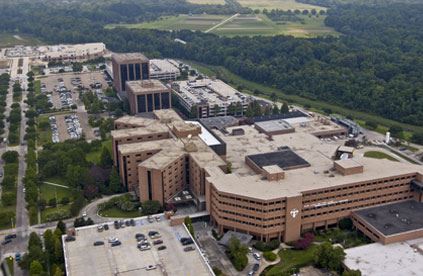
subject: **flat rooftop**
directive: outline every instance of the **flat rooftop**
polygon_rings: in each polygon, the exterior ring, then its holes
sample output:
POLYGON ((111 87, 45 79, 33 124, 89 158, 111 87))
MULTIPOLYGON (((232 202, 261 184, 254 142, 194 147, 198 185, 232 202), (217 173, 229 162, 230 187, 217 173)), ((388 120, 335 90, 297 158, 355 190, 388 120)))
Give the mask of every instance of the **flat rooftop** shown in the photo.
POLYGON ((423 174, 423 167, 407 163, 403 163, 365 157, 361 154, 357 154, 353 159, 364 167, 363 173, 344 175, 334 170, 334 162, 332 158, 337 148, 344 143, 344 139, 333 140, 329 142, 322 140, 307 132, 297 132, 280 135, 274 135, 271 140, 264 134, 260 133, 252 126, 244 125, 226 128, 227 132, 231 133, 233 129, 238 128, 243 129, 245 134, 234 136, 216 130, 215 132, 227 145, 226 161, 232 162, 232 174, 225 174, 220 171, 207 168, 210 174, 209 179, 220 191, 267 200, 299 195, 304 192, 349 184, 364 181, 370 181, 381 178, 418 173, 423 174), (307 167, 285 171, 285 178, 278 181, 265 181, 245 163, 245 156, 277 151, 284 146, 286 146, 311 165, 307 167))
POLYGON ((186 123, 194 124, 201 127, 201 134, 198 136, 209 146, 218 145, 222 143, 210 132, 199 122, 197 121, 186 121, 186 123))
POLYGON ((288 147, 283 147, 274 152, 271 152, 252 155, 248 155, 247 158, 248 158, 261 168, 268 166, 276 165, 285 170, 302 167, 310 166, 310 164, 294 152, 288 147))
POLYGON ((385 245, 378 243, 374 243, 345 250, 346 255, 344 263, 349 269, 359 269, 363 276, 379 276, 400 275, 415 276, 422 275, 423 267, 423 239, 417 239, 404 242, 385 245))
POLYGON ((250 97, 243 94, 229 85, 220 80, 214 80, 205 78, 200 80, 190 81, 178 81, 173 83, 173 87, 179 87, 176 90, 185 101, 192 105, 196 104, 199 105, 203 104, 216 105, 216 104, 220 106, 227 105, 238 102, 245 103, 249 102, 250 97))
POLYGON ((265 121, 255 123, 255 125, 259 127, 262 130, 267 133, 275 132, 279 131, 283 131, 294 130, 294 129, 286 120, 280 119, 279 120, 275 120, 265 121))
POLYGON ((116 53, 112 54, 112 60, 113 60, 118 63, 135 62, 148 62, 149 60, 147 57, 140 53, 116 53))
POLYGON ((183 247, 178 240, 183 237, 189 237, 189 235, 183 226, 169 226, 169 222, 162 217, 160 222, 149 223, 145 218, 139 218, 135 219, 136 225, 115 230, 113 223, 109 223, 109 230, 98 233, 96 225, 82 228, 77 228, 76 240, 72 242, 65 242, 64 245, 67 273, 70 276, 86 276, 123 275, 127 276, 144 275, 178 275, 182 276, 191 275, 196 275, 207 276, 212 275, 210 268, 203 258, 197 247, 193 245, 196 250, 187 252, 183 251, 183 247), (135 238, 135 233, 141 233, 145 235, 151 245, 151 250, 141 251, 137 248, 137 242, 135 238), (164 245, 168 248, 159 252, 156 245, 151 244, 153 240, 148 237, 148 232, 153 230, 159 232, 164 245), (112 247, 108 242, 109 237, 117 237, 122 243, 120 246, 112 247), (94 241, 103 241, 105 245, 97 246, 93 246, 94 241), (156 269, 147 271, 145 268, 150 265, 156 265, 156 269))
POLYGON ((163 59, 151 59, 150 62, 150 74, 169 73, 179 73, 180 71, 177 65, 177 62, 173 60, 163 59))
POLYGON ((130 81, 126 82, 126 87, 133 93, 137 95, 137 94, 141 94, 153 92, 160 92, 164 90, 168 90, 168 88, 162 83, 159 80, 153 79, 149 80, 142 80, 130 81))
POLYGON ((384 235, 387 236, 416 230, 423 229, 423 203, 422 203, 411 200, 408 201, 396 203, 355 211, 354 214, 359 217, 367 223, 375 228, 384 235))

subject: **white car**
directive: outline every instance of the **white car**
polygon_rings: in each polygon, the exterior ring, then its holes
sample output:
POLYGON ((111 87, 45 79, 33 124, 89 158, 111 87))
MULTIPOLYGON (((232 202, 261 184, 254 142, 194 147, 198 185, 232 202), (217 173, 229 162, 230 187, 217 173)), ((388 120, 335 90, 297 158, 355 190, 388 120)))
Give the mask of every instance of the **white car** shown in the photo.
POLYGON ((119 239, 115 237, 110 237, 108 240, 109 243, 114 243, 118 241, 119 241, 119 239))
POLYGON ((83 212, 82 216, 85 217, 87 216, 87 213, 85 212, 83 212))
POLYGON ((260 260, 261 258, 260 254, 258 253, 253 253, 253 257, 257 260, 260 260))

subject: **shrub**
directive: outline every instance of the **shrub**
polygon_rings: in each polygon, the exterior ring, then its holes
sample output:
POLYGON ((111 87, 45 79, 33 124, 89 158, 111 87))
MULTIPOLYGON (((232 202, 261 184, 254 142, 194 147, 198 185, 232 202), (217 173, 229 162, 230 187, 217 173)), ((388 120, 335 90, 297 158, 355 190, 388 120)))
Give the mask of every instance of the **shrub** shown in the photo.
POLYGON ((52 207, 56 207, 57 205, 57 203, 56 198, 51 198, 48 203, 48 205, 52 207))
POLYGON ((264 259, 270 262, 272 262, 276 260, 277 259, 277 255, 271 251, 267 251, 263 253, 263 257, 266 258, 264 259))
POLYGON ((344 218, 339 221, 339 228, 343 230, 352 230, 353 228, 353 223, 351 219, 349 218, 344 218))
POLYGON ((63 197, 60 202, 62 205, 66 205, 69 204, 70 201, 68 197, 63 197))
POLYGON ((5 151, 7 152, 3 153, 2 158, 6 163, 17 163, 18 161, 18 156, 19 156, 17 151, 5 151))
POLYGON ((55 221, 68 218, 70 217, 70 212, 66 210, 61 210, 48 214, 45 218, 45 220, 49 222, 51 221, 55 221))
POLYGON ((308 232, 304 234, 302 238, 295 242, 294 247, 295 249, 302 250, 306 249, 313 243, 314 239, 314 234, 310 232, 308 232))
POLYGON ((279 248, 280 244, 280 241, 276 239, 266 243, 266 242, 259 241, 254 244, 253 247, 258 250, 263 252, 275 250, 275 249, 279 248))

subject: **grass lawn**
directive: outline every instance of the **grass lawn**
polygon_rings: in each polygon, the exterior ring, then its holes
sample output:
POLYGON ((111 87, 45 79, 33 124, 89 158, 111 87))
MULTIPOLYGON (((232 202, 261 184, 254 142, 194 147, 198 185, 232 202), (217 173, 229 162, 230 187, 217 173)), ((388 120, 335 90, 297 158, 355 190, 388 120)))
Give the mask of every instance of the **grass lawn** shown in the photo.
MULTIPOLYGON (((42 146, 48 143, 51 143, 52 141, 52 132, 50 127, 48 127, 48 128, 44 130, 40 128, 37 129, 38 135, 38 137, 37 142, 38 146, 42 146)), ((49 118, 48 120, 49 115, 39 115, 37 119, 38 123, 45 122, 49 122, 49 118)))
POLYGON ((309 99, 294 95, 289 95, 282 92, 281 90, 267 86, 262 84, 247 80, 231 72, 225 68, 220 66, 211 66, 200 63, 189 61, 184 61, 201 72, 211 77, 218 75, 224 81, 236 88, 239 85, 243 86, 242 92, 252 95, 254 90, 258 90, 261 94, 257 96, 269 99, 272 93, 276 93, 280 100, 287 101, 292 104, 296 104, 302 106, 308 105, 313 109, 321 113, 326 109, 331 109, 335 113, 346 116, 350 116, 357 120, 368 121, 373 121, 382 126, 386 126, 397 125, 401 127, 409 133, 416 131, 423 132, 423 127, 402 123, 381 117, 381 116, 360 111, 353 110, 337 105, 330 104, 323 101, 309 99))
POLYGON ((14 275, 14 258, 10 256, 11 257, 6 258, 6 262, 10 273, 12 275, 14 275))
POLYGON ((366 157, 378 159, 387 159, 393 161, 399 162, 398 160, 391 156, 383 152, 377 151, 368 151, 364 153, 364 157, 366 157))
POLYGON ((126 212, 119 209, 115 207, 113 207, 99 212, 99 215, 104 217, 121 218, 130 218, 139 217, 143 215, 138 210, 126 212))
MULTIPOLYGON (((0 207, 1 213, 0 211, 0 216, 3 216, 3 213, 10 212, 12 212, 14 215, 13 222, 15 225, 16 219, 16 206, 10 206, 6 207, 2 206, 1 201, 0 203, 0 207)), ((8 229, 12 228, 12 225, 10 220, 8 220, 3 223, 5 224, 0 224, 0 230, 8 229)))
POLYGON ((34 83, 34 93, 37 95, 41 94, 41 81, 39 80, 35 80, 34 83))
POLYGON ((0 48, 5 47, 12 47, 15 45, 37 45, 41 44, 41 41, 37 39, 27 36, 5 33, 0 33, 0 48))
POLYGON ((344 248, 348 248, 355 247, 371 243, 371 240, 362 234, 356 231, 342 230, 338 228, 336 228, 323 231, 319 232, 315 237, 315 241, 320 242, 329 242, 334 244, 339 242, 344 248))
MULTIPOLYGON (((304 21, 303 23, 295 22, 275 22, 271 20, 266 16, 262 14, 258 15, 253 14, 249 15, 240 15, 228 21, 210 32, 225 36, 235 36, 239 35, 244 36, 267 35, 290 35, 298 37, 312 37, 330 35, 338 36, 338 33, 331 28, 324 25, 325 16, 311 17, 299 15, 304 21)), ((186 29, 193 30, 205 31, 231 16, 219 15, 213 15, 201 14, 199 15, 183 15, 163 17, 155 21, 133 24, 117 24, 107 25, 106 28, 121 27, 145 29, 174 30, 186 29)))
POLYGON ((53 183, 61 185, 68 186, 68 185, 65 180, 64 178, 58 177, 53 177, 49 178, 44 180, 44 181, 53 183))
POLYGON ((296 22, 274 22, 264 15, 241 15, 217 28, 213 32, 220 35, 229 36, 243 35, 244 36, 267 35, 291 35, 297 37, 311 37, 331 35, 337 36, 339 34, 333 29, 326 26, 324 22, 325 16, 313 17, 315 16, 310 17, 302 15, 298 16, 304 20, 304 23, 296 22))
POLYGON ((312 244, 308 249, 304 250, 283 249, 278 253, 281 259, 281 262, 265 270, 267 272, 263 274, 267 276, 272 275, 291 275, 294 268, 300 268, 309 265, 313 263, 314 254, 316 250, 317 246, 312 244))
POLYGON ((70 209, 70 204, 63 206, 59 206, 51 208, 46 208, 45 210, 41 211, 41 219, 42 223, 46 222, 48 221, 46 219, 48 215, 59 211, 69 211, 70 209))
POLYGON ((296 2, 295 0, 237 0, 238 3, 245 7, 248 7, 254 10, 257 9, 264 10, 262 9, 272 10, 270 9, 290 10, 288 9, 294 10, 296 9, 303 10, 307 9, 308 10, 316 9, 317 11, 322 10, 326 10, 326 8, 324 7, 313 5, 296 2))
POLYGON ((102 150, 103 147, 107 147, 109 150, 111 154, 112 152, 112 143, 111 139, 109 139, 102 142, 102 146, 98 149, 100 150, 89 152, 86 156, 86 160, 95 164, 99 164, 102 150))
POLYGON ((47 202, 51 199, 56 197, 57 195, 57 202, 60 202, 61 199, 65 197, 69 198, 71 200, 73 196, 73 192, 72 189, 68 189, 51 185, 44 183, 40 185, 40 197, 41 199, 45 199, 47 202))

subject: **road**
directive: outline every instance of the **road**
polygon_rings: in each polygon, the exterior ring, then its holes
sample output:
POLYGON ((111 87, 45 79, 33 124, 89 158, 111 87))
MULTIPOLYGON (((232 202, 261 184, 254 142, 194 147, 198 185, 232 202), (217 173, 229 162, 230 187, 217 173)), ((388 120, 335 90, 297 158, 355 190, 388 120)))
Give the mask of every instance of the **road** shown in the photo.
POLYGON ((241 14, 237 13, 228 18, 224 20, 212 27, 205 31, 204 32, 204 33, 208 33, 217 28, 223 25, 229 21, 239 16, 241 14))

